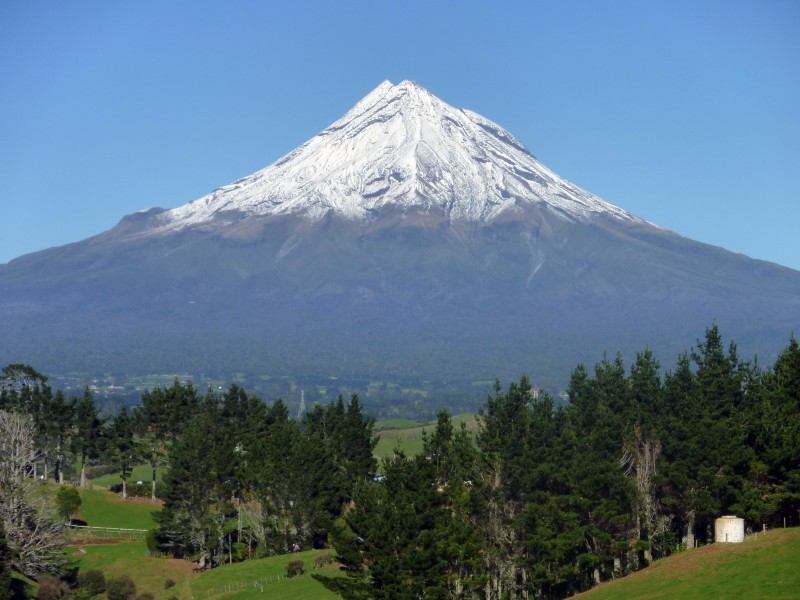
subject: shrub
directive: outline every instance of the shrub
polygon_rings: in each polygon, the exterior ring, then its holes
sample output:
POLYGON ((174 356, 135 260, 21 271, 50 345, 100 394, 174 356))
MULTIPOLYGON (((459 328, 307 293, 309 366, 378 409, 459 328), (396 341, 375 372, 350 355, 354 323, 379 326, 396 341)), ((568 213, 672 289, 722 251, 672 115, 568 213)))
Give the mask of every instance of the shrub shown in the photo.
POLYGON ((159 541, 157 531, 155 528, 152 528, 147 531, 145 538, 146 544, 147 549, 151 552, 155 552, 159 550, 159 541))
POLYGON ((293 577, 304 574, 304 564, 302 560, 291 560, 286 566, 286 572, 288 577, 293 577))
POLYGON ((136 600, 154 600, 154 596, 152 593, 146 592, 137 596, 136 600))
POLYGON ((108 600, 129 600, 135 596, 136 592, 136 586, 132 579, 126 575, 121 576, 107 581, 106 590, 108 600))
POLYGON ((82 592, 84 592, 90 597, 102 593, 106 590, 106 580, 102 571, 96 569, 92 569, 78 574, 78 584, 82 592))
POLYGON ((247 556, 247 552, 248 548, 246 543, 238 542, 233 544, 233 555, 235 560, 240 561, 244 560, 247 556))
POLYGON ((320 568, 328 565, 332 563, 334 559, 332 553, 324 553, 315 558, 314 563, 314 568, 320 568))
POLYGON ((65 596, 68 591, 68 589, 65 583, 57 578, 49 575, 41 577, 37 595, 37 600, 56 600, 65 596))
POLYGON ((61 486, 56 495, 56 502, 58 514, 66 521, 70 519, 74 513, 78 511, 82 503, 79 491, 75 488, 70 486, 61 486))
POLYGON ((175 586, 176 584, 175 580, 171 578, 167 578, 164 582, 164 589, 169 589, 175 586))
POLYGON ((86 468, 86 474, 87 478, 91 479, 114 473, 118 470, 116 466, 111 464, 106 464, 102 465, 90 466, 86 468))

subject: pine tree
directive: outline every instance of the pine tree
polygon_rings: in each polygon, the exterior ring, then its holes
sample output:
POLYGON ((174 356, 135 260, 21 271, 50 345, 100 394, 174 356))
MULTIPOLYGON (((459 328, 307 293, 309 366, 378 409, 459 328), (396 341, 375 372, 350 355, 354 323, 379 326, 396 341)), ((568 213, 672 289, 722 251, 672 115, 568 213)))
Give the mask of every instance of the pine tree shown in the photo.
POLYGON ((768 502, 764 509, 764 518, 774 524, 782 524, 785 518, 788 524, 800 525, 800 345, 793 336, 788 345, 779 356, 772 368, 765 374, 761 400, 755 422, 759 424, 758 438, 755 445, 760 459, 763 463, 767 480, 761 484, 768 502))
POLYGON ((438 413, 436 427, 430 435, 423 433, 423 454, 438 494, 437 522, 433 534, 435 541, 434 583, 425 592, 432 597, 437 593, 453 598, 470 598, 476 588, 482 587, 486 582, 481 546, 482 540, 472 521, 472 509, 475 497, 482 492, 478 472, 478 455, 477 450, 463 422, 458 429, 454 428, 450 415, 445 410, 438 413), (446 571, 440 565, 447 565, 446 571))
MULTIPOLYGON (((550 498, 547 486, 556 480, 549 477, 556 469, 544 446, 551 440, 538 438, 548 436, 549 419, 553 416, 549 399, 534 400, 530 383, 527 377, 522 377, 518 383, 512 382, 505 393, 497 381, 494 396, 488 399, 486 408, 480 411, 477 442, 481 455, 482 482, 479 488, 473 491, 472 519, 483 539, 483 554, 486 567, 485 595, 498 598, 504 594, 513 596, 525 593, 534 578, 537 560, 531 556, 542 556, 543 530, 528 519, 535 514, 529 507, 533 503, 539 505, 546 504, 550 498)), ((538 573, 538 584, 542 585, 548 576, 538 573)), ((557 435, 554 429, 549 434, 557 435)))
POLYGON ((696 376, 699 402, 702 412, 695 434, 704 440, 699 446, 698 485, 702 492, 702 501, 696 505, 698 524, 702 538, 708 542, 704 532, 711 531, 714 519, 722 514, 743 514, 745 509, 743 503, 743 489, 752 455, 746 443, 746 426, 743 412, 745 367, 738 359, 735 343, 731 343, 726 355, 716 323, 706 332, 705 340, 699 344, 693 358, 697 368, 696 376))
POLYGON ((356 480, 365 478, 374 473, 377 465, 373 452, 378 440, 373 434, 374 419, 364 414, 358 395, 353 394, 347 406, 342 425, 340 445, 343 451, 344 466, 348 479, 348 484, 351 488, 356 480))
POLYGON ((577 398, 568 411, 569 426, 572 430, 574 449, 571 472, 573 477, 573 492, 584 506, 582 519, 591 556, 582 561, 585 574, 590 575, 595 583, 626 570, 623 564, 630 549, 628 544, 634 528, 633 511, 635 488, 622 466, 626 438, 632 436, 635 414, 630 389, 621 357, 617 355, 613 362, 605 357, 595 368, 594 376, 588 379, 580 373, 573 376, 573 382, 580 386, 569 390, 570 398, 577 398))
POLYGON ((314 544, 323 544, 328 532, 344 507, 352 497, 354 487, 358 481, 367 479, 374 473, 377 465, 373 452, 377 439, 373 434, 374 420, 364 414, 358 396, 354 394, 346 405, 342 396, 325 407, 317 406, 307 414, 303 421, 303 429, 308 439, 308 469, 312 473, 310 494, 314 499, 314 544))
POLYGON ((72 441, 73 450, 77 455, 80 462, 80 487, 86 487, 86 467, 89 460, 96 458, 100 455, 102 448, 102 423, 91 392, 87 386, 75 409, 75 429, 72 441))
POLYGON ((346 545, 341 557, 358 563, 346 565, 351 573, 366 569, 372 597, 386 599, 409 599, 423 597, 444 597, 447 565, 443 555, 437 551, 437 529, 441 526, 443 516, 433 470, 423 455, 410 459, 399 453, 386 461, 384 467, 386 477, 383 484, 360 482, 356 487, 353 509, 343 516, 347 526, 347 533, 339 532, 338 539, 349 537, 356 540, 358 548, 354 555, 352 546, 346 545))
POLYGON ((156 500, 156 490, 157 470, 164 460, 171 442, 179 438, 187 422, 200 411, 200 402, 191 380, 184 384, 176 377, 172 385, 168 388, 159 387, 145 392, 141 395, 141 406, 134 409, 133 417, 136 431, 140 439, 139 451, 151 468, 151 499, 156 500))
POLYGON ((664 386, 664 403, 669 407, 662 426, 662 438, 663 452, 657 464, 661 476, 657 480, 663 513, 674 515, 673 529, 678 532, 678 538, 685 547, 693 548, 696 516, 701 491, 697 476, 697 466, 701 460, 703 437, 701 433, 703 420, 702 408, 698 398, 699 393, 695 374, 692 369, 689 355, 684 353, 679 356, 675 370, 666 374, 664 386))
POLYGON ((184 426, 182 438, 172 446, 169 456, 170 469, 165 477, 166 494, 164 508, 156 517, 159 526, 158 535, 163 545, 176 555, 196 558, 203 566, 209 561, 218 563, 223 561, 225 527, 226 521, 236 515, 230 500, 237 487, 236 475, 237 467, 236 439, 227 422, 214 410, 197 415, 184 426))
POLYGON ((56 482, 63 485, 65 472, 69 463, 69 447, 75 421, 75 414, 77 398, 66 399, 62 391, 58 389, 51 405, 50 416, 52 442, 54 446, 54 475, 56 482))
POLYGON ((113 420, 108 434, 109 440, 107 456, 110 463, 118 468, 122 484, 122 498, 127 499, 127 482, 138 459, 137 448, 134 439, 134 423, 128 412, 127 407, 123 407, 113 420))

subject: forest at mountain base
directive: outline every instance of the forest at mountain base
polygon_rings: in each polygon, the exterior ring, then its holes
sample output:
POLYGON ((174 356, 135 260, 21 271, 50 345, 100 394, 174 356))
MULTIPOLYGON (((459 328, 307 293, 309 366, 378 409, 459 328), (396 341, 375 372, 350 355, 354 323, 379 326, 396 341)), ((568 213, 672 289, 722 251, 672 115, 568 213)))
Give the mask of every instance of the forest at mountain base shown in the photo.
POLYGON ((201 393, 189 381, 156 388, 142 394, 141 404, 103 421, 88 389, 79 400, 51 390, 45 377, 24 364, 4 368, 0 405, 4 462, 1 467, 3 567, 37 579, 50 573, 70 579, 62 548, 67 535, 53 503, 43 502, 43 478, 62 482, 74 463, 79 474, 100 464, 119 473, 126 487, 134 465, 147 462, 153 470, 152 485, 145 491, 164 500, 146 540, 152 551, 193 560, 203 569, 310 547, 332 547, 346 577, 318 577, 344 598, 562 598, 637 570, 662 557, 713 541, 713 519, 728 514, 744 517, 748 530, 800 524, 800 347, 793 337, 772 366, 741 360, 734 342, 726 346, 715 324, 693 350, 679 356, 673 368, 663 371, 650 350, 641 351, 627 370, 620 356, 604 358, 591 369, 579 364, 571 375, 568 406, 557 408, 549 395, 534 389, 525 376, 504 388, 499 381, 478 415, 478 433, 455 426, 445 410, 423 440, 423 452, 413 456, 397 451, 379 465, 372 454, 377 441, 373 423, 356 396, 314 407, 299 419, 292 418, 282 400, 266 403, 235 385, 223 394, 201 393), (37 548, 30 545, 34 525, 43 535, 37 548), (154 484, 163 469, 163 484, 154 484))

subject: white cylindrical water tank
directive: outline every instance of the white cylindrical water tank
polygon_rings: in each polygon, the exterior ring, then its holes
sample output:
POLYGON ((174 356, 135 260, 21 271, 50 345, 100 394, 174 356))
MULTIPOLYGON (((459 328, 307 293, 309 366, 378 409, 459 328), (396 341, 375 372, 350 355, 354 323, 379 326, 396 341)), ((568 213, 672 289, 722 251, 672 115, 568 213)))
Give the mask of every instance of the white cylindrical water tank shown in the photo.
POLYGON ((719 543, 742 543, 744 540, 744 519, 733 516, 724 516, 715 520, 715 541, 719 543))

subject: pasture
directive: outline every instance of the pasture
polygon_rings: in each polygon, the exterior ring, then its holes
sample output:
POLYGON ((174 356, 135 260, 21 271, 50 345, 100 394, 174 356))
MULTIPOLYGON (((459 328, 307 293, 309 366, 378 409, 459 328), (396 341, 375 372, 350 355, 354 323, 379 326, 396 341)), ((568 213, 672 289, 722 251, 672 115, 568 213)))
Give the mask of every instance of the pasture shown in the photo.
POLYGON ((603 583, 597 587, 576 597, 588 600, 630 600, 644 598, 687 600, 715 600, 721 598, 756 599, 789 599, 798 597, 800 584, 800 528, 774 530, 747 538, 743 544, 712 544, 688 551, 657 561, 647 568, 623 578, 603 583))

